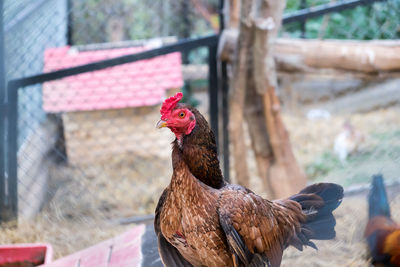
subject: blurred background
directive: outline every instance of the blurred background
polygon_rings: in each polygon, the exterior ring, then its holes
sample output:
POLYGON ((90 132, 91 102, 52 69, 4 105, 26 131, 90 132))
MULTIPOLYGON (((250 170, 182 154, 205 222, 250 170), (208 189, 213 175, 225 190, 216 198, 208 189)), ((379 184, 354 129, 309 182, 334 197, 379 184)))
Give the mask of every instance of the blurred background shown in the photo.
MULTIPOLYGON (((226 177, 235 183, 234 160, 229 160, 229 145, 226 134, 226 93, 221 88, 226 76, 216 76, 222 66, 216 63, 217 35, 221 31, 220 14, 221 3, 217 0, 159 0, 151 1, 129 0, 6 0, 1 3, 2 14, 1 31, 0 99, 2 104, 0 135, 0 181, 1 221, 6 222, 18 219, 18 227, 0 228, 0 243, 48 242, 54 247, 55 258, 65 256, 123 232, 132 227, 128 222, 140 222, 140 216, 152 215, 163 189, 168 185, 172 172, 170 154, 173 135, 167 130, 154 129, 160 117, 159 108, 164 98, 178 91, 184 92, 186 102, 198 108, 218 131, 219 148, 226 177), (170 46, 183 40, 191 40, 190 44, 161 52, 157 49, 170 46), (128 55, 152 50, 157 52, 135 61, 128 55), (89 64, 121 57, 106 68, 89 64), (68 71, 77 66, 85 67, 68 71)), ((360 224, 366 220, 366 193, 372 174, 382 173, 391 187, 389 191, 394 217, 400 218, 399 174, 400 166, 400 71, 390 67, 390 59, 399 60, 400 14, 400 1, 287 0, 278 40, 293 38, 300 42, 336 39, 329 51, 334 54, 348 40, 388 40, 380 44, 389 48, 382 57, 382 69, 363 69, 363 61, 353 63, 360 69, 333 67, 288 66, 281 62, 277 64, 279 86, 277 92, 282 108, 282 117, 289 134, 294 155, 306 174, 309 183, 323 181, 339 183, 345 187, 348 198, 338 210, 338 236, 336 240, 323 243, 319 253, 309 250, 301 254, 293 250, 285 254, 282 266, 365 266, 367 262, 360 224), (326 7, 354 2, 344 8, 330 9, 326 7), (341 253, 339 257, 326 248, 333 248, 341 253), (311 15, 318 7, 321 13, 311 15)), ((246 134, 247 154, 250 174, 249 187, 263 196, 267 196, 260 179, 249 138, 246 134)), ((317 53, 311 47, 303 49, 301 53, 317 53)), ((379 55, 379 51, 373 51, 371 55, 379 55)))

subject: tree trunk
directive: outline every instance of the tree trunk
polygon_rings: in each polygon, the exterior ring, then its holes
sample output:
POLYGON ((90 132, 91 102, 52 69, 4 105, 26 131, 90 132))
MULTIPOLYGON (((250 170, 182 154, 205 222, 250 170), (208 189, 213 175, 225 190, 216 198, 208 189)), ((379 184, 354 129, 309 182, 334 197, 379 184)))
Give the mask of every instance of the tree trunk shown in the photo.
POLYGON ((263 97, 265 117, 271 146, 273 153, 273 159, 269 169, 266 183, 271 185, 274 198, 280 198, 287 197, 295 193, 296 193, 306 185, 306 176, 302 168, 298 164, 292 151, 288 133, 283 123, 280 113, 280 105, 279 100, 275 93, 275 89, 271 86, 263 97))
MULTIPOLYGON (((294 156, 290 145, 289 136, 281 118, 279 100, 275 93, 277 82, 274 58, 273 57, 273 44, 276 38, 281 22, 282 13, 285 5, 284 1, 264 0, 256 0, 256 11, 254 40, 253 59, 253 76, 256 92, 261 96, 263 105, 263 116, 266 127, 265 139, 268 139, 271 153, 266 154, 262 154, 255 151, 258 164, 262 164, 262 166, 258 166, 259 174, 264 181, 265 189, 274 198, 279 198, 286 197, 298 191, 306 185, 306 177, 304 172, 298 164, 294 156)), ((258 147, 263 144, 257 139, 253 139, 254 147, 258 147)), ((259 128, 256 134, 252 134, 251 136, 263 135, 264 129, 259 128)))
POLYGON ((264 111, 262 99, 256 92, 254 80, 252 76, 252 66, 248 71, 248 75, 246 95, 246 103, 244 112, 248 127, 252 148, 254 152, 258 173, 262 181, 264 190, 269 198, 273 198, 275 194, 269 180, 267 179, 270 166, 273 159, 273 155, 269 140, 264 117, 264 111))
POLYGON ((246 77, 248 66, 249 50, 252 39, 252 33, 251 28, 248 24, 251 8, 251 1, 243 1, 241 12, 241 19, 237 50, 237 54, 234 62, 233 71, 233 76, 231 80, 232 85, 229 97, 229 132, 230 140, 233 144, 233 153, 235 177, 238 184, 248 187, 249 185, 249 178, 246 154, 246 146, 244 140, 243 117, 244 104, 245 100, 246 77))
MULTIPOLYGON (((270 198, 286 197, 296 192, 305 185, 306 178, 304 173, 297 163, 291 149, 288 134, 283 124, 280 114, 279 101, 274 91, 277 85, 277 81, 271 43, 274 43, 281 22, 281 18, 285 2, 270 0, 241 1, 241 10, 240 29, 236 47, 230 50, 235 52, 236 58, 232 60, 233 64, 232 86, 229 100, 230 106, 230 118, 229 127, 231 140, 233 147, 234 166, 237 182, 244 186, 249 186, 249 178, 243 128, 243 113, 245 113, 252 145, 257 163, 258 172, 263 182, 264 188, 270 198)), ((221 38, 221 40, 230 39, 229 33, 227 38, 221 38)), ((225 47, 222 42, 221 47, 225 47)))
POLYGON ((240 1, 238 0, 229 0, 229 28, 238 28, 239 26, 240 5, 240 1))

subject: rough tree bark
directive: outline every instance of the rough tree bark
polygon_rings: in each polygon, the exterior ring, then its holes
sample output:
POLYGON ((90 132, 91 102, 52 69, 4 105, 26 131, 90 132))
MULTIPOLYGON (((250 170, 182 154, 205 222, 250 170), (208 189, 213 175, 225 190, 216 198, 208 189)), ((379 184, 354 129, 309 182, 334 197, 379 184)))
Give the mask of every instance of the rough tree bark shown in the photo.
POLYGON ((233 153, 235 177, 238 184, 248 187, 249 185, 249 176, 246 158, 246 147, 244 138, 243 119, 243 113, 245 98, 245 91, 246 85, 249 54, 249 49, 252 39, 252 33, 250 29, 250 23, 251 1, 244 1, 241 6, 241 17, 236 58, 234 59, 233 72, 233 76, 231 80, 232 85, 229 96, 229 132, 230 140, 233 144, 233 153))
POLYGON ((258 167, 260 175, 267 174, 261 178, 266 180, 265 184, 271 187, 269 190, 274 198, 286 197, 296 192, 306 185, 306 177, 304 172, 297 162, 292 151, 288 133, 283 123, 280 112, 280 104, 275 92, 277 86, 277 82, 275 64, 273 54, 273 47, 281 22, 285 1, 263 0, 255 0, 255 27, 253 57, 253 78, 255 82, 257 92, 262 98, 264 109, 264 116, 267 133, 264 134, 269 138, 270 148, 272 152, 272 156, 264 157, 264 162, 269 160, 269 164, 258 167), (263 167, 267 170, 260 171, 263 167))
POLYGON ((271 165, 273 158, 271 147, 269 142, 268 133, 265 122, 262 98, 257 94, 254 81, 252 78, 252 66, 248 71, 247 87, 246 92, 246 103, 244 112, 251 140, 252 149, 253 149, 259 175, 263 185, 264 191, 266 192, 267 196, 272 198, 275 195, 269 179, 267 179, 268 175, 268 171, 271 165))
POLYGON ((239 17, 240 11, 239 13, 240 7, 240 1, 238 0, 229 0, 229 22, 228 24, 230 28, 238 28, 239 26, 239 17))
POLYGON ((275 198, 284 197, 294 193, 304 186, 306 181, 305 174, 297 163, 290 146, 289 137, 280 116, 279 100, 275 94, 277 83, 274 59, 272 55, 272 44, 275 39, 280 25, 282 13, 285 3, 282 1, 266 0, 241 1, 240 29, 237 48, 229 51, 236 51, 236 57, 233 61, 233 84, 230 101, 230 133, 233 146, 233 156, 237 182, 248 187, 249 181, 246 158, 243 128, 243 112, 248 125, 249 133, 251 139, 259 174, 263 182, 264 188, 269 197, 275 198))

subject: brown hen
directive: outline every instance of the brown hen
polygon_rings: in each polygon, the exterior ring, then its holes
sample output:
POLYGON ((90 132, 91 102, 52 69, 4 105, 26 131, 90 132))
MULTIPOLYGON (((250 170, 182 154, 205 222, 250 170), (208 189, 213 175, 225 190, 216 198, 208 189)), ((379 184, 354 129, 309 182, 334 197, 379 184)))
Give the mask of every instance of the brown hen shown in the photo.
POLYGON ((179 94, 166 100, 161 109, 161 118, 157 128, 167 127, 177 136, 173 143, 172 156, 173 174, 169 186, 164 190, 156 209, 155 228, 159 243, 159 252, 164 265, 171 266, 280 266, 283 250, 291 244, 301 251, 305 245, 317 248, 310 239, 327 240, 335 237, 335 219, 331 212, 338 207, 343 196, 343 189, 340 185, 325 183, 311 185, 292 197, 282 200, 270 201, 262 198, 248 189, 238 185, 227 184, 224 180, 219 166, 214 135, 204 117, 195 109, 183 104, 178 104, 183 94, 179 94))

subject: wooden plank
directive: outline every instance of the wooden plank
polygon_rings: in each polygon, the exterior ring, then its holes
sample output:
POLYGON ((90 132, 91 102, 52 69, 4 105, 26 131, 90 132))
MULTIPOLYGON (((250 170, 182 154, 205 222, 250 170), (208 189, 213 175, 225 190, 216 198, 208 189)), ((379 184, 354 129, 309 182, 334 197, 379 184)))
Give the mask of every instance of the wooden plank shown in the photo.
POLYGON ((141 248, 142 236, 145 231, 145 225, 139 225, 120 235, 83 250, 77 252, 68 256, 55 261, 50 264, 42 265, 42 267, 73 267, 77 266, 82 267, 109 267, 113 266, 117 267, 134 266, 140 266, 142 261, 141 248))
POLYGON ((140 266, 142 259, 140 242, 141 241, 132 243, 124 244, 116 244, 116 246, 113 250, 107 266, 107 267, 111 267, 140 266))
POLYGON ((44 267, 75 267, 79 265, 79 258, 73 257, 66 257, 49 264, 41 265, 39 266, 44 267))
POLYGON ((79 259, 79 267, 92 267, 96 266, 101 267, 107 267, 107 263, 109 258, 109 256, 112 250, 112 242, 108 241, 99 244, 86 250, 82 251, 78 257, 79 259))

